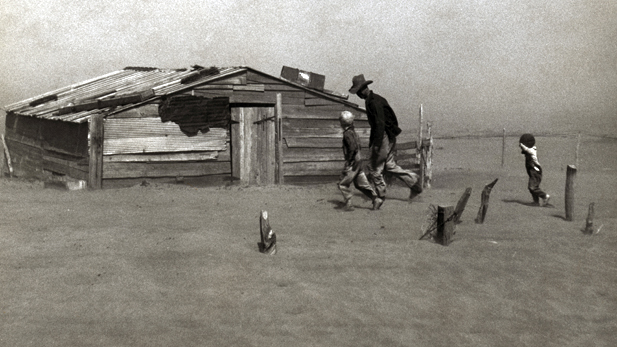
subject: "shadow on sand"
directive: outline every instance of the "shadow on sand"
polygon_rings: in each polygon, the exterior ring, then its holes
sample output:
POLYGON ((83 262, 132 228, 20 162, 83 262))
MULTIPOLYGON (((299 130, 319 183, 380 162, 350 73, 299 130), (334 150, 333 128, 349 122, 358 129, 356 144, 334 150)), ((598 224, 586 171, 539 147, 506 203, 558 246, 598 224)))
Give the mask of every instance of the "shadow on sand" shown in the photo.
MULTIPOLYGON (((334 209, 339 210, 343 210, 345 204, 343 201, 339 200, 328 200, 328 202, 332 204, 334 209)), ((354 204, 353 207, 354 211, 355 209, 364 210, 371 210, 372 208, 372 206, 359 206, 354 204)), ((370 200, 366 199, 364 200, 368 201, 370 200)), ((361 201, 365 201, 363 200, 358 200, 361 201)))
POLYGON ((534 207, 538 207, 539 205, 538 203, 534 202, 524 201, 516 199, 502 199, 503 202, 508 203, 517 203, 526 206, 534 207))

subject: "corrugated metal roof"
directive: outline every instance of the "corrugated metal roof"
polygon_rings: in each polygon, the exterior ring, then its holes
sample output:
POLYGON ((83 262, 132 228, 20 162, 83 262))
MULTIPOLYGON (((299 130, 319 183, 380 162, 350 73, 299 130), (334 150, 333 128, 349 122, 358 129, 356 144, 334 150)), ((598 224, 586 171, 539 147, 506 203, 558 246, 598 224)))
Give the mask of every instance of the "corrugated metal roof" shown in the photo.
MULTIPOLYGON (((204 69, 200 67, 188 69, 168 69, 129 67, 49 92, 6 106, 4 111, 41 118, 74 122, 82 122, 87 121, 89 117, 95 114, 108 112, 113 107, 103 107, 74 112, 58 112, 64 108, 97 102, 99 100, 111 100, 130 95, 141 94, 150 98, 169 94, 187 87, 189 85, 180 83, 186 78, 197 75, 203 71, 211 73, 198 75, 198 83, 202 83, 210 79, 216 78, 234 72, 238 72, 241 68, 204 69)), ((131 106, 131 104, 122 105, 123 109, 131 106)))
MULTIPOLYGON (((6 106, 4 111, 40 118, 80 123, 85 122, 93 115, 102 113, 117 112, 145 102, 150 99, 187 90, 197 85, 202 84, 247 70, 257 71, 248 67, 206 68, 195 66, 189 69, 167 69, 136 67, 130 67, 46 93, 6 106)), ((317 93, 345 104, 355 105, 323 92, 317 93)), ((297 85, 280 78, 263 74, 290 84, 297 85)), ((309 89, 298 84, 298 88, 309 89)))

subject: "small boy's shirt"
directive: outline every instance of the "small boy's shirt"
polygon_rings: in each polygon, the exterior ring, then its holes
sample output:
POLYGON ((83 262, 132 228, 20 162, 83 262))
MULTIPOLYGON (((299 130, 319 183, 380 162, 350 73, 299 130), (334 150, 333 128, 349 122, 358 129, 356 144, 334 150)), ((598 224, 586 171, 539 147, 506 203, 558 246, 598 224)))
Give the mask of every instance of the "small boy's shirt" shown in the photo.
POLYGON ((520 146, 522 150, 522 154, 526 155, 525 156, 525 164, 527 169, 530 170, 541 171, 541 166, 538 160, 537 155, 537 150, 536 146, 531 147, 527 147, 521 143, 519 143, 519 147, 520 146))
POLYGON ((357 134, 353 125, 351 125, 344 129, 343 138, 343 149, 345 160, 347 165, 352 166, 360 159, 359 153, 361 148, 359 138, 357 134))

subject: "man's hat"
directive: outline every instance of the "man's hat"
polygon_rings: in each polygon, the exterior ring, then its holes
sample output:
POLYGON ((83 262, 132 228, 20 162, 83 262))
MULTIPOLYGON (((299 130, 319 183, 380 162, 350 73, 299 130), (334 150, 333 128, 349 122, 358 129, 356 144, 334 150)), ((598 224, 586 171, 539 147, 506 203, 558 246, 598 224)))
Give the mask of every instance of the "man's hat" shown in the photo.
POLYGON ((352 86, 349 90, 350 93, 355 94, 369 84, 373 82, 372 80, 366 81, 363 74, 359 74, 361 75, 354 76, 352 80, 352 86))

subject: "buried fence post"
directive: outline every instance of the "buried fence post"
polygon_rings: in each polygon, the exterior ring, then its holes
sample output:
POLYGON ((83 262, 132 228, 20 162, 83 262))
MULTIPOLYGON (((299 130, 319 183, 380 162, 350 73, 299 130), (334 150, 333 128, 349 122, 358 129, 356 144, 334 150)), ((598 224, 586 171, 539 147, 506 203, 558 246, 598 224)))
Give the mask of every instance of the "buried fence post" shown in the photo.
POLYGON ((448 246, 452 237, 454 233, 454 224, 453 220, 455 216, 454 215, 454 210, 453 206, 438 206, 437 215, 437 230, 435 239, 439 243, 445 246, 448 246))
POLYGON ((506 140, 506 129, 504 128, 503 127, 502 145, 501 165, 502 169, 504 167, 505 159, 506 140))
POLYGON ((594 216, 594 202, 591 202, 589 206, 588 215, 586 220, 586 224, 585 228, 583 232, 586 234, 593 234, 594 232, 593 222, 594 216))
POLYGON ((262 210, 260 216, 260 232, 261 242, 258 244, 260 252, 272 255, 276 254, 276 235, 271 228, 269 224, 268 213, 267 211, 262 210))
POLYGON ((574 199, 574 183, 576 176, 577 168, 573 165, 567 165, 567 172, 565 192, 565 219, 568 221, 573 221, 574 199))
POLYGON ((482 224, 484 221, 487 212, 490 194, 491 191, 495 184, 497 183, 498 179, 495 179, 494 181, 486 185, 483 190, 481 194, 481 205, 478 212, 475 222, 477 224, 482 224))
POLYGON ((453 222, 456 224, 460 223, 460 218, 465 208, 473 188, 469 187, 468 187, 460 198, 458 202, 454 211, 454 213, 453 222))

